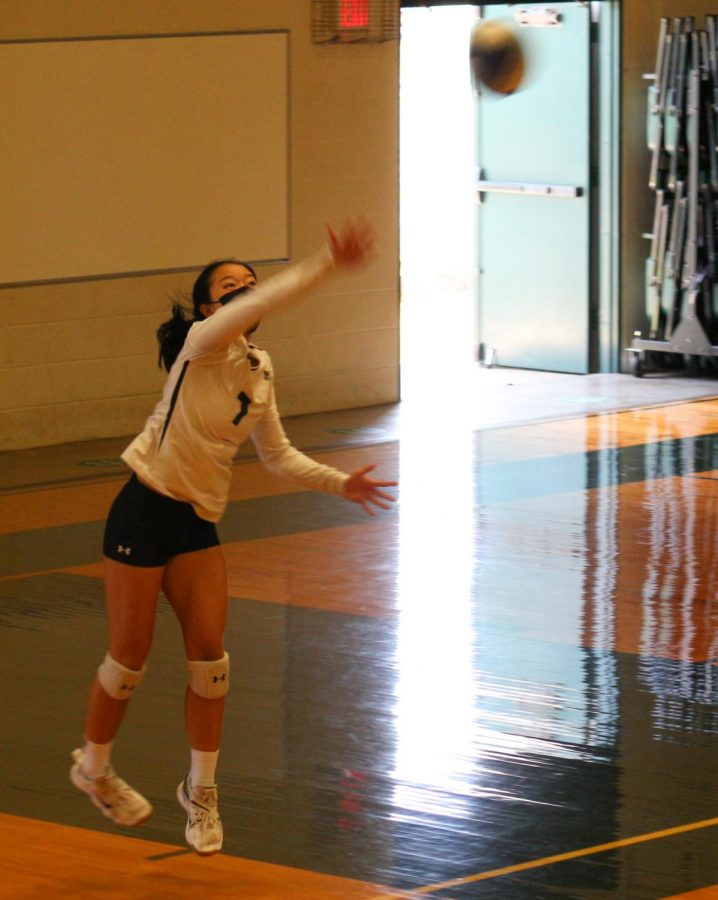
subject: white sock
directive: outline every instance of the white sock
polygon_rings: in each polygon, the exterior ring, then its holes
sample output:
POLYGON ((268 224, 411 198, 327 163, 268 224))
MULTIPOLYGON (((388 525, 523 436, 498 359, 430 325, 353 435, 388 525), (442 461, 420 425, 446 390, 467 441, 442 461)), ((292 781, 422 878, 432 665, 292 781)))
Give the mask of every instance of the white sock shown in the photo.
POLYGON ((99 744, 86 740, 83 749, 84 754, 82 765, 82 771, 87 778, 94 779, 101 775, 110 764, 110 758, 113 742, 103 744, 99 744))
POLYGON ((203 751, 191 749, 191 766, 190 775, 192 786, 214 787, 215 783, 215 773, 219 751, 203 751))

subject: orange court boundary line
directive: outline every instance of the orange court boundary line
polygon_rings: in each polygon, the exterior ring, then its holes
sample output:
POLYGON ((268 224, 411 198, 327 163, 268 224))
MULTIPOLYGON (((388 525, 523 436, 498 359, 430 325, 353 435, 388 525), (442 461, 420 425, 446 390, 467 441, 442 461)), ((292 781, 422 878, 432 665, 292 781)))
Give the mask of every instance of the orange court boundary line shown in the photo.
MULTIPOLYGON (((718 825, 718 817, 704 820, 593 846, 499 868, 431 885, 410 889, 410 896, 428 895, 434 892, 537 868, 637 844, 673 836, 718 825)), ((380 900, 387 895, 378 895, 370 900, 380 900)), ((405 896, 403 893, 395 896, 405 896)))
MULTIPOLYGON (((52 568, 44 570, 31 570, 26 572, 7 575, 0 575, 0 583, 10 581, 43 576, 50 574, 64 573, 73 568, 80 568, 78 567, 61 567, 59 568, 52 568)), ((94 576, 86 576, 90 578, 94 576)))

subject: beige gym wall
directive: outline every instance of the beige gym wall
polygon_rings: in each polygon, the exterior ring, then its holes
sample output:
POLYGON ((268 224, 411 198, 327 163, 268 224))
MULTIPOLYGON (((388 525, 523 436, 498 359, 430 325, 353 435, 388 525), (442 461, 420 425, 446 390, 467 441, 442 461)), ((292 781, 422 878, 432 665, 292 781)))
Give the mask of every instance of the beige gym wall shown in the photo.
MULTIPOLYGON (((338 222, 347 213, 366 212, 375 220, 380 236, 380 255, 364 273, 334 280, 318 297, 265 322, 256 340, 271 353, 276 367, 278 403, 284 415, 380 404, 398 400, 399 361, 398 238, 398 41, 369 45, 313 45, 310 39, 310 0, 82 0, 3 0, 0 21, 0 41, 130 35, 190 34, 216 31, 286 29, 290 34, 290 241, 292 260, 309 254, 324 240, 324 221, 338 222)), ((155 328, 168 314, 170 294, 191 287, 192 274, 176 274, 80 281, 0 289, 0 451, 130 434, 140 428, 157 398, 164 379, 156 364, 155 328)), ((280 268, 266 266, 258 273, 264 279, 280 268)))
POLYGON ((629 345, 635 329, 643 330, 643 336, 647 338, 645 308, 645 260, 649 252, 649 242, 641 236, 651 232, 656 195, 648 188, 650 156, 646 141, 647 82, 643 77, 644 73, 653 73, 655 68, 660 17, 695 16, 697 28, 703 28, 706 14, 716 11, 709 0, 622 0, 622 81, 621 224, 621 302, 622 316, 621 329, 622 349, 629 345))

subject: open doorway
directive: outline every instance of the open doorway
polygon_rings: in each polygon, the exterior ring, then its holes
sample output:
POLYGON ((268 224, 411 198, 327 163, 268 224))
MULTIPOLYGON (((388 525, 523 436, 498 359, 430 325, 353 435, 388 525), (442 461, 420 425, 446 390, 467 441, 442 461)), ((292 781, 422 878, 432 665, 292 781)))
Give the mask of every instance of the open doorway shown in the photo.
POLYGON ((475 5, 404 8, 401 14, 400 93, 400 194, 402 399, 409 400, 426 390, 426 357, 440 346, 450 351, 452 370, 461 377, 475 368, 476 318, 475 100, 469 74, 469 39, 479 13, 475 5))
MULTIPOLYGON (((453 372, 466 368, 473 379, 487 372, 476 364, 478 344, 488 341, 499 351, 491 354, 494 366, 511 368, 515 376, 537 372, 618 372, 619 347, 618 338, 618 51, 619 15, 617 1, 596 3, 565 2, 560 7, 561 28, 540 28, 533 19, 523 38, 533 53, 531 87, 506 103, 485 97, 476 102, 468 65, 470 33, 480 14, 476 4, 409 7, 402 10, 400 69, 400 173, 402 398, 408 399, 425 391, 427 346, 450 354, 453 372), (589 73, 590 112, 573 118, 586 124, 581 136, 585 173, 535 171, 539 155, 524 150, 535 143, 532 129, 553 119, 534 110, 532 105, 556 62, 566 61, 570 75, 572 57, 542 43, 566 36, 579 17, 583 36, 581 71, 589 73), (531 252, 547 262, 548 278, 525 289, 516 285, 514 244, 480 218, 496 211, 503 226, 511 231, 517 212, 506 213, 502 205, 515 201, 494 192, 488 203, 477 206, 477 165, 485 165, 490 153, 477 137, 498 134, 487 177, 509 188, 512 182, 551 183, 551 198, 561 195, 552 188, 567 178, 578 184, 575 201, 527 196, 525 207, 534 218, 530 235, 553 234, 547 226, 562 212, 582 208, 586 226, 581 233, 581 253, 568 253, 567 260, 555 261, 555 249, 569 243, 557 238, 551 252, 539 251, 535 239, 521 239, 520 269, 525 276, 535 268, 531 252), (557 323, 543 314, 561 293, 553 289, 558 272, 572 286, 583 280, 581 298, 567 297, 570 313, 580 306, 582 317, 569 336, 575 345, 589 344, 591 352, 578 365, 568 364, 554 352, 536 361, 527 351, 537 333, 547 337, 568 333, 569 315, 560 307, 557 323), (522 129, 519 140, 509 140, 505 121, 485 123, 477 113, 481 105, 490 114, 513 115, 522 129), (501 141, 523 151, 522 164, 508 175, 501 174, 501 141), (509 323, 508 336, 529 335, 514 354, 495 310, 505 317, 518 316, 518 324, 509 323), (528 314, 496 290, 496 285, 515 291, 530 305, 528 314), (495 235, 502 254, 479 238, 480 232, 495 235)), ((511 4, 485 5, 483 14, 517 18, 511 4)), ((568 226, 569 236, 577 241, 578 230, 568 226)), ((557 110, 566 106, 549 97, 557 110)), ((578 140, 563 141, 573 148, 578 140)))

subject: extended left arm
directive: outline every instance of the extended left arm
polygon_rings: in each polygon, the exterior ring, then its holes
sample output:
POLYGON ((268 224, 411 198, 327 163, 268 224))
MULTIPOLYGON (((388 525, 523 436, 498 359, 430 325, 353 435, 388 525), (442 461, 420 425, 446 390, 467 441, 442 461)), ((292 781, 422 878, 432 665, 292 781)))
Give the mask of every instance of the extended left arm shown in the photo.
POLYGON ((380 488, 397 485, 395 481, 379 481, 369 477, 368 472, 374 469, 372 464, 349 474, 317 462, 292 446, 284 431, 275 405, 273 401, 267 412, 252 432, 252 438, 261 461, 268 469, 278 475, 308 488, 342 496, 361 505, 368 514, 373 515, 372 505, 385 509, 396 499, 380 488))

